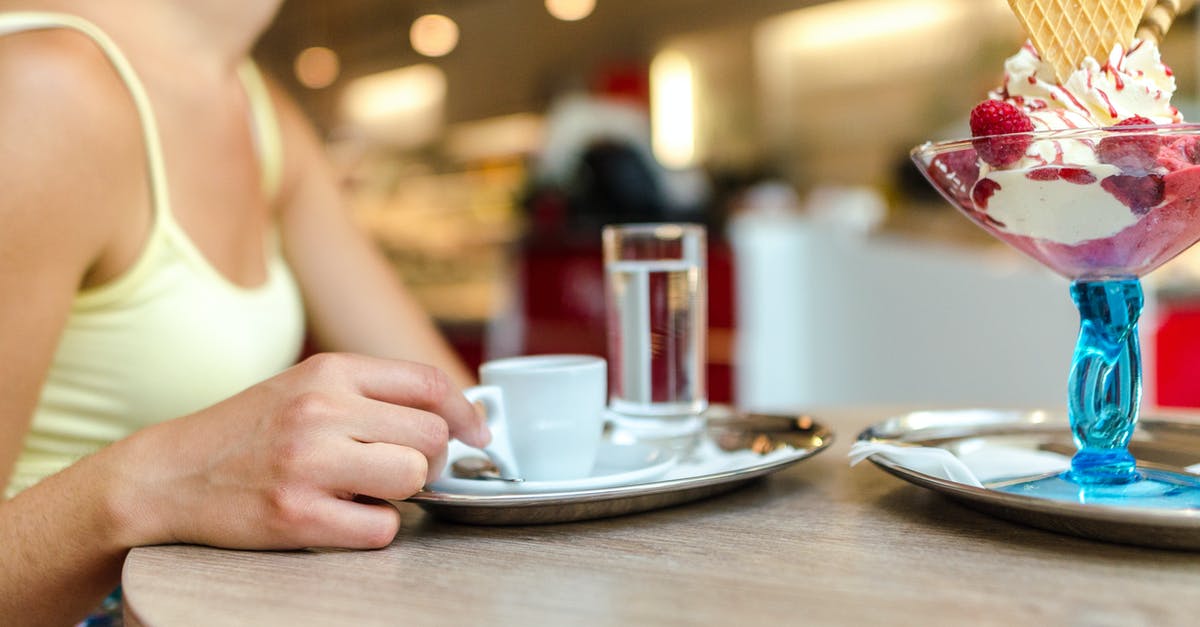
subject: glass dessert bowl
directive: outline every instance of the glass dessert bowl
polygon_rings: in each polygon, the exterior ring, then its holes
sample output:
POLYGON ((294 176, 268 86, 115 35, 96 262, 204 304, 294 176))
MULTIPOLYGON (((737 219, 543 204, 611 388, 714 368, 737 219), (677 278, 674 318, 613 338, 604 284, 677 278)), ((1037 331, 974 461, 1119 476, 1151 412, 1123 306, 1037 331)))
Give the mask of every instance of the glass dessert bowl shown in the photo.
POLYGON ((1081 325, 1068 382, 1068 412, 1076 448, 1069 471, 1060 475, 1018 479, 996 489, 1034 496, 1091 503, 1161 507, 1200 507, 1200 476, 1140 467, 1127 449, 1138 418, 1142 384, 1137 325, 1144 301, 1139 279, 1200 240, 1200 125, 1172 124, 1027 132, 925 144, 912 150, 912 159, 939 192, 978 226, 1071 281, 1070 293, 1080 312, 1081 325))

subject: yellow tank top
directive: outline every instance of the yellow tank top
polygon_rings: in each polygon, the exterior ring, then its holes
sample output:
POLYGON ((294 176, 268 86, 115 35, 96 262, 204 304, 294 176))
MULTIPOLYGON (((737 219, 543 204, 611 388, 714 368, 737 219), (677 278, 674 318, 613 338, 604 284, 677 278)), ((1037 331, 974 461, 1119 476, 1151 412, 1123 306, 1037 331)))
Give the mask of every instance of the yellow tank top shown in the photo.
MULTIPOLYGON (((113 41, 91 23, 74 16, 44 13, 0 13, 0 35, 35 29, 69 28, 87 35, 102 49, 133 96, 143 129, 155 223, 139 257, 127 272, 108 284, 78 292, 63 331, 26 438, 5 493, 8 498, 79 459, 143 427, 202 409, 290 366, 300 353, 304 329, 302 302, 296 282, 281 255, 277 236, 273 233, 266 245, 268 277, 262 285, 247 289, 230 282, 209 263, 173 218, 155 116, 142 84, 113 41)), ((278 128, 264 82, 249 60, 240 72, 253 112, 254 137, 263 165, 265 191, 272 193, 279 184, 282 152, 278 128)))

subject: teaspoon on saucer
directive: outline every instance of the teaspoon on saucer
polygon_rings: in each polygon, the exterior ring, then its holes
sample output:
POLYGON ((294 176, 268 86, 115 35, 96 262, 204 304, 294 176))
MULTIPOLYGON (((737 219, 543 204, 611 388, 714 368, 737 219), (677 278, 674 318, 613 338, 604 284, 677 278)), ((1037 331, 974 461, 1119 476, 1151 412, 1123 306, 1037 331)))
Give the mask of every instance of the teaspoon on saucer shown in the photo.
POLYGON ((513 483, 521 483, 525 480, 521 478, 509 478, 502 476, 494 462, 486 457, 469 456, 456 459, 451 465, 451 473, 455 478, 466 479, 491 480, 503 481, 513 483))

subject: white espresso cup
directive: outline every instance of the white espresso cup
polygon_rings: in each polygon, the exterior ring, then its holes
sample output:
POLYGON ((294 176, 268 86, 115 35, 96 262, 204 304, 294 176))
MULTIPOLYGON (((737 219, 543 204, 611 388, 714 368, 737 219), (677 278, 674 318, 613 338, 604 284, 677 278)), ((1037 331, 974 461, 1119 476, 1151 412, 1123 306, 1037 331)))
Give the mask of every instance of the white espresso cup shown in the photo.
POLYGON ((484 405, 494 440, 487 450, 501 468, 501 473, 533 481, 579 479, 591 475, 601 441, 607 392, 607 367, 604 358, 588 355, 533 355, 488 361, 480 367, 481 385, 464 390, 467 399, 484 405))

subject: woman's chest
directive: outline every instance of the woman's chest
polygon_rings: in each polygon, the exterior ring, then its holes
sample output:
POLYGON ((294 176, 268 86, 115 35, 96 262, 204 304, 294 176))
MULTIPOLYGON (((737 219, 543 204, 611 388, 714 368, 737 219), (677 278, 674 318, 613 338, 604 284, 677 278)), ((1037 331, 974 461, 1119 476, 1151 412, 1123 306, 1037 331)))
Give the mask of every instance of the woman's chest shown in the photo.
POLYGON ((128 284, 115 286, 117 292, 81 296, 64 330, 48 381, 47 392, 52 396, 58 391, 68 400, 80 392, 106 405, 103 409, 80 407, 79 413, 119 418, 135 428, 202 409, 280 371, 295 362, 303 342, 304 322, 300 295, 292 276, 280 258, 271 260, 269 281, 250 291, 229 284, 180 257, 165 244, 144 268, 134 274, 128 284))
POLYGON ((210 264, 233 283, 245 287, 260 285, 267 278, 262 243, 274 219, 272 201, 264 187, 264 167, 256 141, 252 122, 244 109, 219 107, 211 109, 186 109, 169 111, 161 115, 163 156, 172 216, 210 264))

